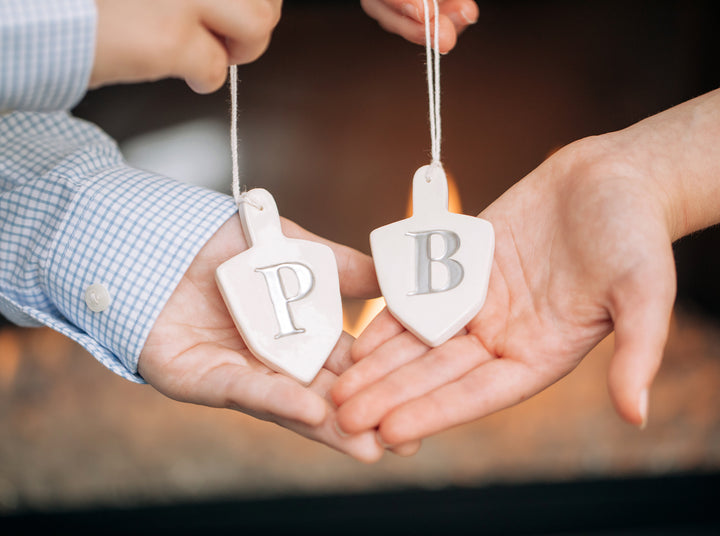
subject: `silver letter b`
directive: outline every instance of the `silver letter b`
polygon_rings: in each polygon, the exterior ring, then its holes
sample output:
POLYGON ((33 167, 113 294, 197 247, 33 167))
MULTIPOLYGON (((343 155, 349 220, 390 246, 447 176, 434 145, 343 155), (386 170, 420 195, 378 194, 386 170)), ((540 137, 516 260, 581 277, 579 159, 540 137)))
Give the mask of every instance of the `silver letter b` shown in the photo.
POLYGON ((415 238, 416 264, 416 289, 407 295, 420 295, 447 291, 456 287, 462 282, 464 275, 463 267, 460 263, 450 257, 456 253, 460 246, 460 239, 456 232, 445 230, 433 230, 422 232, 409 232, 405 235, 415 238), (447 282, 441 287, 433 287, 432 280, 432 262, 443 264, 447 271, 447 282), (443 254, 433 258, 431 251, 431 239, 433 235, 440 237, 445 245, 443 254))

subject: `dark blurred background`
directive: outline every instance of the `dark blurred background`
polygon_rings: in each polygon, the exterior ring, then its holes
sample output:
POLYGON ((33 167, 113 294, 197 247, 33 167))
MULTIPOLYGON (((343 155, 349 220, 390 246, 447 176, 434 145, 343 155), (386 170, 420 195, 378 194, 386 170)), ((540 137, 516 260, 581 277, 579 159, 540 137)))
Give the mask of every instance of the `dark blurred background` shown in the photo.
MULTIPOLYGON (((73 343, 48 330, 0 328, 0 529, 126 532, 219 533, 255 530, 331 533, 643 534, 719 534, 720 518, 710 498, 717 495, 720 460, 720 235, 713 228, 676 242, 678 298, 666 355, 651 397, 650 426, 641 433, 614 415, 604 384, 613 342, 610 336, 570 376, 523 405, 427 439, 420 453, 410 460, 389 456, 369 467, 276 427, 238 414, 181 404, 114 376, 73 343)), ((475 215, 557 149, 576 139, 621 128, 720 86, 720 20, 713 1, 649 1, 525 2, 480 2, 481 19, 442 60, 443 162, 456 182, 464 212, 475 215)), ((239 68, 241 172, 246 187, 265 187, 273 193, 282 214, 318 234, 369 252, 368 234, 374 228, 405 216, 412 173, 430 158, 423 48, 383 32, 354 2, 288 0, 269 51, 256 63, 239 68)), ((74 113, 96 123, 117 139, 131 163, 229 193, 228 89, 204 97, 194 94, 179 80, 111 87, 89 92, 74 113)), ((367 321, 370 304, 346 302, 346 326, 356 332, 367 321)))

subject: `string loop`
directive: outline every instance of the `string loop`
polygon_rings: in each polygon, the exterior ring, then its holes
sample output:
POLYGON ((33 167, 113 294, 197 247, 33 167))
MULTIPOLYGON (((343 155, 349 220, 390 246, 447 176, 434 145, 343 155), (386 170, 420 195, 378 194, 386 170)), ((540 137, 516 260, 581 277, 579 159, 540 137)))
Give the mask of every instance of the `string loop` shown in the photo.
POLYGON ((438 0, 432 0, 434 17, 433 30, 434 34, 431 44, 430 18, 431 14, 429 8, 428 0, 423 0, 425 17, 424 15, 427 73, 430 129, 431 139, 431 155, 432 159, 431 166, 441 166, 441 124, 440 101, 440 63, 439 40, 439 11, 438 0))
POLYGON ((231 65, 229 69, 230 77, 231 111, 230 141, 231 147, 232 175, 232 195, 239 210, 242 204, 247 204, 259 210, 263 210, 262 205, 258 204, 249 196, 247 191, 241 191, 240 187, 239 168, 237 120, 238 114, 237 91, 238 78, 237 73, 237 65, 231 65))

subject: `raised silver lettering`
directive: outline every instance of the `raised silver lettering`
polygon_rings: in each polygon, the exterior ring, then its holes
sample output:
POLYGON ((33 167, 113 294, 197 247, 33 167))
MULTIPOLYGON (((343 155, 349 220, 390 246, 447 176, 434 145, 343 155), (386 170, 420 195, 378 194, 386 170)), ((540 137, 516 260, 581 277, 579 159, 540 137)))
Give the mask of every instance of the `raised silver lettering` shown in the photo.
POLYGON ((295 323, 289 307, 290 303, 295 302, 307 296, 312 290, 314 286, 314 277, 312 271, 305 265, 301 263, 289 262, 255 269, 262 274, 266 282, 280 332, 275 335, 276 339, 305 332, 305 328, 298 328, 295 323), (281 270, 288 270, 295 276, 297 283, 297 293, 292 296, 288 295, 288 291, 283 283, 280 273, 281 270))
POLYGON ((407 295, 420 295, 448 291, 458 286, 463 281, 464 273, 462 265, 451 257, 457 252, 461 244, 459 236, 455 232, 446 230, 433 230, 421 232, 409 232, 405 235, 415 238, 416 264, 416 289, 407 295), (447 271, 447 281, 442 287, 434 287, 432 281, 432 263, 441 263, 447 271), (445 246, 443 254, 437 256, 432 256, 431 247, 431 240, 434 235, 441 238, 445 246))

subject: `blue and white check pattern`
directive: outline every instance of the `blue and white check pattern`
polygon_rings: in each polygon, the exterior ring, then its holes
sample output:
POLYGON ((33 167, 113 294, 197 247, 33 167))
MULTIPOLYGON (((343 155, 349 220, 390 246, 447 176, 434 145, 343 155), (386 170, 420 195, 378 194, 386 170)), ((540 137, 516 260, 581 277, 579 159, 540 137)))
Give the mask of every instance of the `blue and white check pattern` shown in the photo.
MULTIPOLYGON (((92 124, 73 118, 66 112, 13 111, 0 116, 0 313, 21 326, 48 326, 80 343, 109 369, 132 381, 143 382, 137 371, 138 357, 153 324, 197 252, 236 209, 231 197, 126 166, 114 141, 92 124), (83 297, 88 286, 99 282, 108 289, 112 300, 109 309, 95 314, 87 306, 83 297)), ((21 21, 23 36, 36 34, 38 29, 31 29, 33 13, 40 12, 40 25, 51 33, 66 31, 78 42, 53 49, 55 39, 44 39, 16 52, 25 62, 0 63, 0 102, 16 109, 44 109, 72 104, 82 97, 92 62, 95 17, 93 1, 63 0, 0 0, 0 44, 4 49, 8 33, 13 43, 23 42, 10 22, 11 17, 21 21), (49 63, 61 64, 70 58, 81 63, 54 74, 48 79, 25 71, 49 63), (64 9, 56 25, 46 16, 54 11, 51 5, 77 9, 75 23, 64 9), (78 73, 84 73, 79 85, 78 73)), ((5 61, 5 49, 0 56, 5 61)))
POLYGON ((44 111, 69 109, 82 97, 86 90, 93 62, 96 24, 95 3, 91 0, 1 0, 0 5, 0 112, 10 110, 27 110, 44 111))

